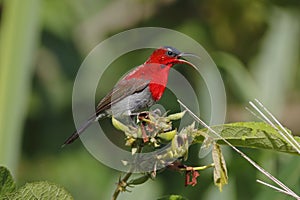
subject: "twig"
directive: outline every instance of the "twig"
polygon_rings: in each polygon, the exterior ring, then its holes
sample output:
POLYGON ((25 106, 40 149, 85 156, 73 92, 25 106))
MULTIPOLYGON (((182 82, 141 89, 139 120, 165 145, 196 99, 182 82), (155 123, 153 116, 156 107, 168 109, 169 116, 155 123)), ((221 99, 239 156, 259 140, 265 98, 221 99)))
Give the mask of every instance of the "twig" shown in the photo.
POLYGON ((290 189, 272 175, 270 173, 260 166, 246 155, 234 146, 219 134, 211 128, 203 121, 196 115, 186 106, 179 100, 177 100, 181 106, 183 106, 190 114, 194 119, 200 123, 209 130, 222 140, 233 149, 238 153, 251 164, 262 173, 279 186, 288 194, 293 197, 297 199, 300 199, 300 197, 290 189))

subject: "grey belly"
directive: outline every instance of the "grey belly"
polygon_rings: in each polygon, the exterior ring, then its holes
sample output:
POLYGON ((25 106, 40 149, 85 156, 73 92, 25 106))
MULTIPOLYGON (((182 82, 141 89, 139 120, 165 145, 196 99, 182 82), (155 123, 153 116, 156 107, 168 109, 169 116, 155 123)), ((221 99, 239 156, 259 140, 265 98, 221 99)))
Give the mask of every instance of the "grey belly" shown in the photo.
POLYGON ((149 87, 148 87, 144 89, 144 90, 137 93, 135 93, 123 99, 115 104, 111 106, 110 110, 107 112, 111 115, 112 115, 117 118, 120 117, 125 116, 129 116, 133 113, 137 112, 142 111, 148 107, 149 107, 154 104, 155 101, 152 98, 152 96, 149 90, 149 87))

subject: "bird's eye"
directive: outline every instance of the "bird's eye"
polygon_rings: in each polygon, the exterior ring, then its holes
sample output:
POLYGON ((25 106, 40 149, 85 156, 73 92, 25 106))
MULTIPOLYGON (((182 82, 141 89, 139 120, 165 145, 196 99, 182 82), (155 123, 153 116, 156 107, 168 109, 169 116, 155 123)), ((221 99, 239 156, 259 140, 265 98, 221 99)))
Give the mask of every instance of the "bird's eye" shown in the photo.
POLYGON ((175 54, 171 51, 167 51, 167 55, 172 56, 175 54))

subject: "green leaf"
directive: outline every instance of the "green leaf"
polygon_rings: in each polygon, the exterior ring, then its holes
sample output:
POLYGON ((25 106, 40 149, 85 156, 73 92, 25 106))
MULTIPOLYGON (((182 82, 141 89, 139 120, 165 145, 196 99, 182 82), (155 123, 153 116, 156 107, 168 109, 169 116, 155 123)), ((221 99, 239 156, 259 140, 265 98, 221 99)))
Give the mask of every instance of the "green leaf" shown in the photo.
POLYGON ((129 132, 129 128, 124 124, 120 122, 120 121, 113 117, 110 119, 112 119, 112 123, 115 128, 121 131, 125 132, 129 132))
POLYGON ((133 179, 128 182, 129 185, 139 185, 144 183, 151 177, 147 174, 145 175, 144 175, 140 177, 133 179))
MULTIPOLYGON (((292 153, 296 153, 296 150, 283 138, 281 136, 273 127, 266 123, 262 122, 239 122, 235 123, 214 126, 211 128, 214 130, 231 143, 232 145, 237 146, 249 148, 255 148, 273 150, 281 152, 292 153)), ((202 143, 204 139, 203 135, 207 134, 207 129, 200 129, 195 135, 193 143, 202 143)), ((219 138, 211 133, 209 135, 214 138, 215 142, 216 140, 218 144, 225 144, 224 141, 219 138)), ((300 143, 300 137, 294 136, 295 140, 300 143)), ((291 134, 290 130, 287 131, 291 134)))
POLYGON ((165 196, 158 199, 156 200, 188 200, 188 199, 179 195, 168 195, 170 196, 165 196))
POLYGON ((214 163, 215 167, 214 168, 214 182, 216 186, 218 186, 220 191, 222 191, 222 187, 226 184, 228 183, 228 179, 226 163, 221 150, 220 146, 218 144, 214 143, 212 152, 212 156, 214 163))
POLYGON ((2 166, 0 166, 0 197, 8 193, 12 193, 16 189, 16 185, 10 172, 9 171, 9 170, 2 166))
POLYGON ((169 120, 173 121, 178 120, 182 118, 186 112, 187 111, 183 111, 183 112, 172 114, 168 115, 166 118, 169 120))
POLYGON ((2 200, 9 200, 26 199, 47 200, 58 199, 69 200, 73 200, 73 197, 63 188, 52 183, 51 183, 44 181, 40 181, 42 182, 38 182, 28 183, 19 189, 15 192, 4 197, 0 198, 2 200))
POLYGON ((169 142, 170 141, 174 138, 177 133, 177 130, 175 129, 170 131, 169 131, 158 134, 158 135, 157 137, 161 139, 165 142, 169 142))

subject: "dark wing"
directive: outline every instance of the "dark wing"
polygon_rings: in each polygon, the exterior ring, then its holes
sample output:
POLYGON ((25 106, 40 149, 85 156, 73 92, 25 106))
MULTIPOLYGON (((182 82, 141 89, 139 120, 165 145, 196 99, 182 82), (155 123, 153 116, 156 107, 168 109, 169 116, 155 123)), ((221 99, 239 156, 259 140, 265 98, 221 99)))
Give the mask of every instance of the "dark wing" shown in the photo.
POLYGON ((114 104, 120 101, 128 96, 143 90, 149 85, 150 81, 151 80, 149 80, 133 78, 128 80, 124 80, 124 79, 117 83, 113 90, 110 91, 99 103, 96 109, 96 114, 97 116, 104 111, 108 109, 114 104))
MULTIPOLYGON (((126 97, 137 92, 141 91, 147 87, 150 81, 150 80, 149 80, 133 78, 129 80, 124 80, 124 79, 117 83, 113 90, 112 90, 101 100, 96 109, 96 114, 94 114, 77 130, 64 142, 63 146, 64 146, 73 142, 78 138, 80 134, 84 132, 99 116, 102 112, 111 107, 111 105, 120 101, 126 97)), ((102 116, 105 116, 105 112, 104 115, 102 116)))

